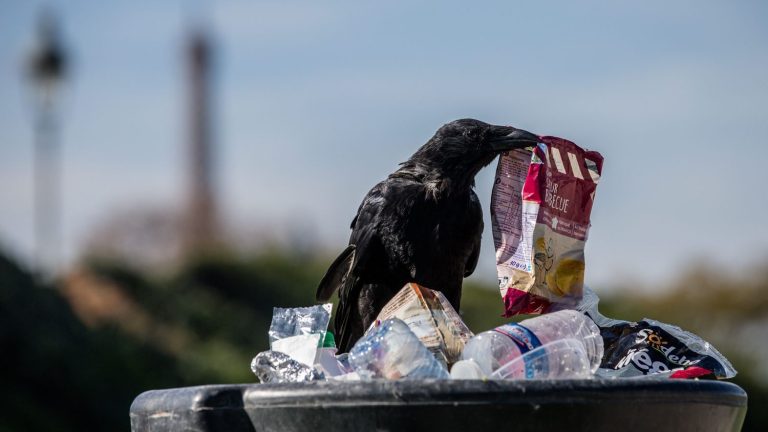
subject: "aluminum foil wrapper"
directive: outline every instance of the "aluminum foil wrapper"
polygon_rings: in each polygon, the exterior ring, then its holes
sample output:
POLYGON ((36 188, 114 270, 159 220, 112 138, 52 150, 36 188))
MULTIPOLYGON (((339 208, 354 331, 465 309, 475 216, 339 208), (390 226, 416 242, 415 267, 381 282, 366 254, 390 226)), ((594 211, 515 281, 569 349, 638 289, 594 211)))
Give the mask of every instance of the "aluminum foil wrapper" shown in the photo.
POLYGON ((262 383, 306 382, 326 379, 323 373, 300 363, 283 353, 275 351, 264 351, 255 356, 251 363, 251 369, 262 383))
MULTIPOLYGON (((271 325, 268 333, 270 344, 276 340, 299 335, 319 334, 323 336, 327 330, 330 320, 332 304, 328 304, 318 305, 309 307, 291 308, 274 308, 271 325)), ((319 340, 322 341, 323 337, 319 340)))

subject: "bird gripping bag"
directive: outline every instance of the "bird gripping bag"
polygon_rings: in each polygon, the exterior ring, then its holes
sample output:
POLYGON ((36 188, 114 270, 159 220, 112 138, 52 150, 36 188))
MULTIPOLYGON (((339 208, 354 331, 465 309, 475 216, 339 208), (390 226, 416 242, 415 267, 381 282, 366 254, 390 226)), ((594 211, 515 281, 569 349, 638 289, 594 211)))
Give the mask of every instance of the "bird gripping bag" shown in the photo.
POLYGON ((572 142, 560 138, 544 136, 539 138, 539 143, 531 149, 513 150, 500 155, 491 201, 493 230, 500 290, 505 306, 505 316, 520 314, 539 314, 567 308, 575 308, 581 299, 585 269, 584 248, 590 224, 590 215, 597 185, 602 169, 603 158, 598 152, 584 150, 572 142))

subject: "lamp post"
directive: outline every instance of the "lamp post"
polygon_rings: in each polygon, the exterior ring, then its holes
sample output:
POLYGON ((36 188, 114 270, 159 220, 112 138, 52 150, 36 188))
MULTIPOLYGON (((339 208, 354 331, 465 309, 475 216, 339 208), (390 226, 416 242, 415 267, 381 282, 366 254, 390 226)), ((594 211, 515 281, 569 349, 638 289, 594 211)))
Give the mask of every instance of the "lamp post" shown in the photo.
POLYGON ((67 73, 68 59, 62 46, 56 21, 50 11, 41 15, 38 28, 37 40, 26 65, 26 72, 30 85, 34 115, 33 123, 34 131, 34 164, 33 168, 34 200, 35 267, 38 272, 44 275, 53 275, 57 271, 60 242, 59 224, 60 190, 59 131, 58 122, 60 90, 67 73))

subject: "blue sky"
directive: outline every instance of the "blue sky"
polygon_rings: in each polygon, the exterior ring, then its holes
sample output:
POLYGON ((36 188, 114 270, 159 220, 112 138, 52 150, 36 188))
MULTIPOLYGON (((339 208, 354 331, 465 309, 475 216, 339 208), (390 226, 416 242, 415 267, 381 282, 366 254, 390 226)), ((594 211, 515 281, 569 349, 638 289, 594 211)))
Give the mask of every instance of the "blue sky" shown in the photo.
MULTIPOLYGON (((768 195, 763 186, 768 183, 768 108, 768 3, 757 2, 410 2, 232 1, 214 2, 52 1, 61 17, 64 35, 75 58, 73 78, 67 90, 64 123, 64 241, 67 257, 74 258, 93 227, 120 209, 178 204, 183 187, 184 123, 183 38, 190 24, 204 16, 217 46, 216 93, 217 185, 227 216, 240 226, 268 227, 299 224, 326 247, 341 249, 346 241, 348 225, 363 195, 449 120, 466 117, 521 127, 537 133, 562 136, 603 154, 605 166, 593 213, 591 236, 587 244, 587 282, 599 288, 630 279, 652 284, 674 276, 687 263, 702 258, 732 272, 768 257, 768 195)), ((31 127, 20 63, 31 42, 39 2, 1 2, 0 31, 0 245, 25 257, 32 249, 31 127)), ((495 163, 477 177, 477 191, 485 205, 486 230, 478 277, 491 281, 495 275, 488 206, 495 163)))

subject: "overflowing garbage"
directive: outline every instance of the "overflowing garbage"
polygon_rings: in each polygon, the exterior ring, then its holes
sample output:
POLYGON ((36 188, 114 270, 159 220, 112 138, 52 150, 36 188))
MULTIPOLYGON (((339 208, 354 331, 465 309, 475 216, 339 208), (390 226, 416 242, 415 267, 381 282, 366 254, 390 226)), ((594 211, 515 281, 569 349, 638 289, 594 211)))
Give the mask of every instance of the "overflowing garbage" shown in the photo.
POLYGON ((440 291, 409 282, 383 307, 375 321, 348 353, 338 354, 329 327, 332 304, 300 308, 275 308, 269 332, 270 349, 255 356, 250 367, 261 382, 272 383, 329 380, 468 379, 503 380, 621 378, 733 378, 737 372, 723 355, 701 338, 678 327, 650 319, 634 322, 609 319, 598 312, 599 297, 584 284, 584 250, 596 187, 602 171, 603 158, 599 153, 582 149, 570 141, 552 137, 540 137, 541 142, 531 149, 509 151, 500 157, 492 198, 492 217, 500 289, 507 317, 519 314, 541 314, 534 317, 473 334, 440 291))
POLYGON ((270 329, 271 349, 258 354, 251 363, 252 372, 264 383, 303 382, 320 380, 425 379, 570 379, 647 377, 652 378, 696 378, 701 377, 732 378, 737 373, 726 358, 704 340, 675 326, 648 319, 636 323, 607 318, 598 312, 598 295, 585 287, 584 297, 575 310, 561 310, 491 329, 473 336, 447 301, 439 301, 441 293, 415 284, 407 284, 382 311, 382 320, 378 320, 347 354, 336 354, 332 333, 327 330, 329 305, 290 309, 276 308, 270 329), (462 347, 456 352, 444 348, 454 343, 462 347))
POLYGON ((598 328, 590 319, 580 312, 571 310, 563 310, 515 323, 507 324, 479 334, 468 341, 462 354, 462 360, 474 362, 481 374, 475 378, 493 377, 498 371, 498 376, 513 378, 568 378, 583 377, 592 373, 599 367, 603 352, 603 341, 598 328))

